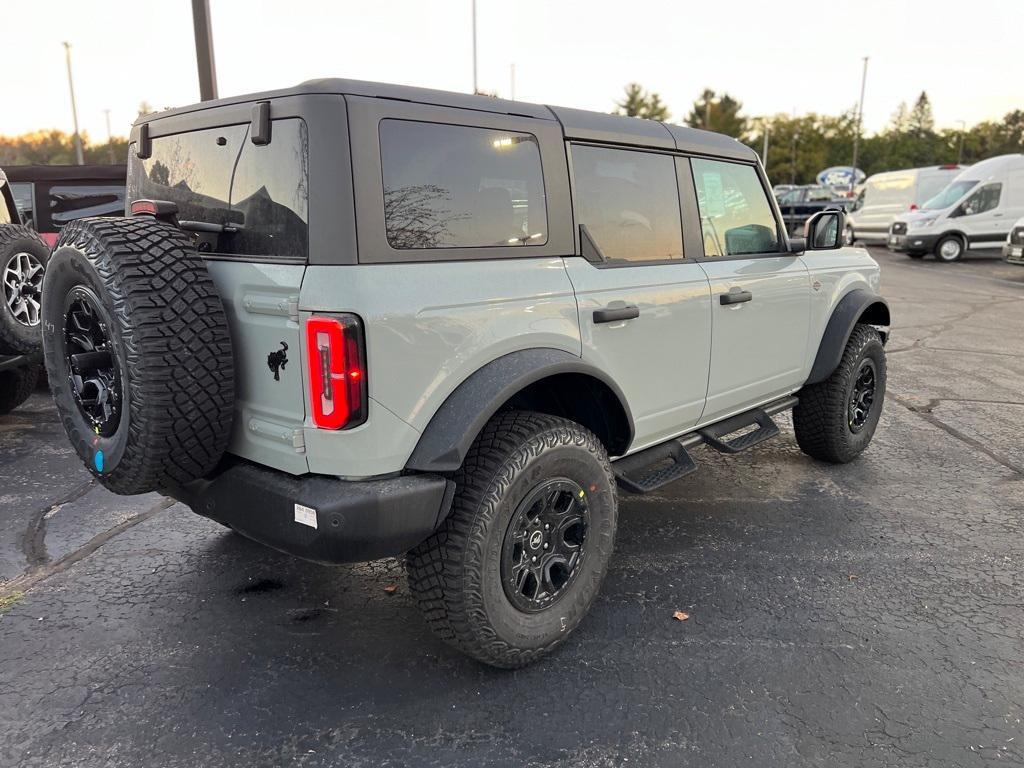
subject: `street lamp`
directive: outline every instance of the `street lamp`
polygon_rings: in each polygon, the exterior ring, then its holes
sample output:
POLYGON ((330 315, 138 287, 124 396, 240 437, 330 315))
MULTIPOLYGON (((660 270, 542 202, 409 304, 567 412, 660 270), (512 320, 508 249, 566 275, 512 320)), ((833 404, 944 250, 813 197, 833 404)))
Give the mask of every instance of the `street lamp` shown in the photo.
POLYGON ((84 165, 83 149, 79 129, 77 114, 77 109, 72 74, 71 56, 70 51, 71 46, 69 42, 63 42, 66 56, 66 63, 74 129, 74 134, 73 138, 77 165, 84 165))
POLYGON ((857 173, 859 142, 862 126, 864 96, 865 92, 867 70, 869 57, 865 56, 863 59, 863 71, 859 105, 857 115, 855 137, 854 135, 853 153, 851 177, 851 188, 856 185, 857 181, 856 173, 857 173))
POLYGON ((964 137, 966 126, 966 122, 963 120, 954 121, 960 124, 960 131, 958 152, 957 161, 957 165, 962 165, 964 141, 964 137))

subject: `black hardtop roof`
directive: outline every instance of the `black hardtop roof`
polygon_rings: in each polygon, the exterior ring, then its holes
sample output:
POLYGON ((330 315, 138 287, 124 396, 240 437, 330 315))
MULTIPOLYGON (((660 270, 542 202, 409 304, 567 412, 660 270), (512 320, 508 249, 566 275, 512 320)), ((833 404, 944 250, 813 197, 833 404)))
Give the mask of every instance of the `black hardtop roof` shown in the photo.
POLYGON ((219 107, 294 96, 326 94, 350 95, 397 100, 440 106, 558 121, 566 138, 669 149, 753 161, 758 157, 753 150, 731 137, 703 130, 642 119, 562 107, 556 107, 482 96, 415 87, 337 78, 312 79, 289 88, 230 97, 149 114, 139 118, 137 125, 175 116, 219 107))
POLYGON ((76 181, 107 181, 112 180, 126 183, 127 169, 125 164, 109 165, 9 165, 4 167, 9 182, 53 182, 76 181))

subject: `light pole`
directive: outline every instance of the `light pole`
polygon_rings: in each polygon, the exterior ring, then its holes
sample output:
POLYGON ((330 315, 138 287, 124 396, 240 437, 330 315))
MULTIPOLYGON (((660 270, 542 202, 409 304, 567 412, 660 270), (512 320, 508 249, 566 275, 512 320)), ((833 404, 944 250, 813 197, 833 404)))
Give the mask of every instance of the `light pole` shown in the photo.
POLYGON ((105 118, 108 137, 107 147, 108 149, 108 156, 110 164, 115 164, 115 159, 112 143, 112 135, 110 123, 110 109, 104 109, 105 118))
POLYGON ((472 38, 473 94, 479 93, 478 85, 477 62, 477 25, 476 0, 471 0, 472 4, 472 38))
POLYGON ((957 161, 957 166, 962 164, 963 155, 964 137, 966 126, 966 122, 963 120, 957 120, 961 127, 959 139, 959 143, 957 161))
POLYGON ((83 149, 79 129, 77 114, 77 109, 72 74, 72 70, 70 50, 71 46, 69 42, 63 42, 66 55, 66 62, 72 112, 74 131, 73 139, 74 143, 77 165, 84 165, 83 149))
POLYGON ((201 101, 213 100, 218 98, 211 19, 210 18, 209 0, 192 0, 194 32, 201 101))
POLYGON ((767 164, 769 144, 769 140, 771 129, 771 122, 766 119, 762 119, 763 128, 764 134, 762 156, 762 164, 765 169, 767 169, 767 164))
POLYGON ((862 126, 863 108, 867 72, 869 57, 864 56, 863 59, 863 68, 860 98, 857 115, 855 135, 854 137, 852 166, 851 177, 851 188, 856 185, 856 177, 860 135, 862 126))

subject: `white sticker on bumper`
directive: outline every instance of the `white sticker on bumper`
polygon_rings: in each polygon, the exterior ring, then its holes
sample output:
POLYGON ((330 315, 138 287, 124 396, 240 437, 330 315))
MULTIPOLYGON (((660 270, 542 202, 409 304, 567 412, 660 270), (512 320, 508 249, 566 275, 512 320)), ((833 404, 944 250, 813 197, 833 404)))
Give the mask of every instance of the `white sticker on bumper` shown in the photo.
POLYGON ((317 529, 317 517, 316 510, 312 508, 296 503, 294 506, 294 518, 295 522, 317 529))

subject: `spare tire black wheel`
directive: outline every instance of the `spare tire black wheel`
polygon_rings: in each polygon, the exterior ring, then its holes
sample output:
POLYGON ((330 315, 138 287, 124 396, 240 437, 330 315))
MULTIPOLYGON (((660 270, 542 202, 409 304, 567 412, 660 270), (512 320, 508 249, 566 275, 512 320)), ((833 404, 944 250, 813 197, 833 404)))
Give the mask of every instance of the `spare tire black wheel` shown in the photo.
POLYGON ((0 230, 0 282, 2 289, 0 312, 0 354, 37 354, 41 349, 41 290, 45 269, 50 253, 46 245, 34 231, 21 225, 1 225, 0 230))
POLYGON ((187 236, 176 227, 147 217, 81 219, 65 226, 50 261, 43 284, 44 355, 51 390, 67 434, 84 463, 106 488, 121 494, 138 494, 185 483, 211 473, 226 449, 232 426, 234 386, 233 356, 228 325, 222 302, 204 263, 187 236))

